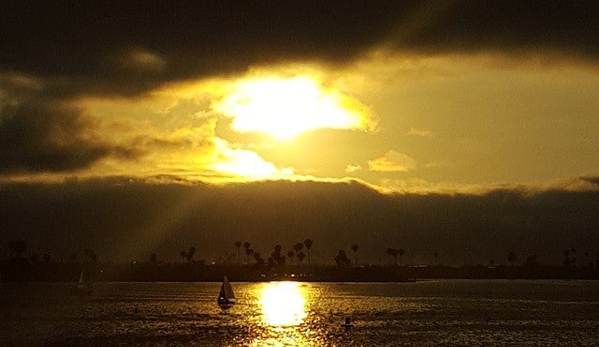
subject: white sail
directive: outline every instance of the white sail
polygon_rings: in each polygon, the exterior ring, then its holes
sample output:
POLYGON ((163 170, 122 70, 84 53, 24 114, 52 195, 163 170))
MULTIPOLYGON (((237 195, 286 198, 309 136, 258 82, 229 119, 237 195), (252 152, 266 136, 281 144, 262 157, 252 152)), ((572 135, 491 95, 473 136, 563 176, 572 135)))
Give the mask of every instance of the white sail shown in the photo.
POLYGON ((227 277, 225 276, 224 275, 223 285, 224 289, 225 297, 229 299, 234 299, 235 297, 234 292, 230 283, 227 277))
POLYGON ((71 289, 72 293, 79 294, 83 294, 90 295, 93 289, 93 284, 90 280, 86 269, 85 267, 81 272, 79 278, 79 280, 75 288, 71 289))
POLYGON ((224 276, 219 293, 218 297, 217 302, 220 307, 225 310, 231 308, 235 303, 235 295, 231 285, 227 277, 228 276, 224 276))
POLYGON ((86 286, 87 280, 87 274, 85 269, 83 269, 80 274, 79 281, 77 287, 81 289, 82 289, 86 286))

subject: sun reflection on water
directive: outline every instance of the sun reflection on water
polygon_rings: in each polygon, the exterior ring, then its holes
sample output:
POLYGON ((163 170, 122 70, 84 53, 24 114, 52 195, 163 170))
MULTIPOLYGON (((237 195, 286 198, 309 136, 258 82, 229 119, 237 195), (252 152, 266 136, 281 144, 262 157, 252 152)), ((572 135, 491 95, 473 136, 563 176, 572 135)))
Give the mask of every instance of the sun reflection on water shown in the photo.
POLYGON ((254 323, 250 338, 243 342, 243 346, 256 347, 289 347, 293 346, 308 347, 317 347, 332 346, 328 341, 332 339, 336 340, 334 329, 332 330, 323 322, 322 317, 315 317, 312 310, 316 299, 322 296, 319 290, 310 284, 288 281, 264 283, 257 286, 252 295, 255 300, 254 323))
POLYGON ((272 282, 265 285, 260 294, 260 305, 262 309, 263 319, 266 324, 270 326, 295 326, 301 324, 307 316, 306 309, 306 300, 307 294, 303 289, 298 282, 272 282))

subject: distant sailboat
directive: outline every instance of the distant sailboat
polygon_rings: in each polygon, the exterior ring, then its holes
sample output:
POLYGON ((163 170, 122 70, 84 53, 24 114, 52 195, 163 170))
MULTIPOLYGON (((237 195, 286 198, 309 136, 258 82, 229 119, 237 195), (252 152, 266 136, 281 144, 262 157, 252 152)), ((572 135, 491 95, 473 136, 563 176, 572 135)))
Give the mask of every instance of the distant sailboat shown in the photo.
POLYGON ((219 306, 224 310, 231 308, 236 302, 234 293, 231 285, 227 277, 228 276, 224 276, 221 286, 217 301, 219 306))
POLYGON ((92 293, 93 289, 93 284, 89 278, 86 268, 85 268, 81 271, 80 275, 79 280, 75 288, 72 289, 72 292, 76 294, 84 294, 88 295, 92 293))

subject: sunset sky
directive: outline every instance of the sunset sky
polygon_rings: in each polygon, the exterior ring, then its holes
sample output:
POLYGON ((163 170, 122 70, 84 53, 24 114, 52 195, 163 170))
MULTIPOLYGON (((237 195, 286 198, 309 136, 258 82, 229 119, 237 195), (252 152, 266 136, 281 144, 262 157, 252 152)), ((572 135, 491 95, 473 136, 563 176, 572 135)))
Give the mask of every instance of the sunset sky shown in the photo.
MULTIPOLYGON (((109 187, 132 184, 136 190, 179 189, 256 189, 269 182, 287 187, 310 186, 316 196, 327 187, 362 187, 383 199, 425 196, 487 198, 494 190, 517 195, 529 204, 530 194, 591 194, 571 197, 565 206, 585 206, 575 225, 592 232, 587 240, 598 240, 599 222, 596 217, 599 165, 599 13, 593 1, 262 1, 128 1, 118 5, 95 1, 14 1, 0 4, 0 196, 12 220, 0 222, 8 238, 37 239, 45 226, 43 213, 36 215, 34 224, 19 205, 40 203, 36 195, 54 188, 69 207, 68 185, 76 181, 86 209, 103 211, 93 196, 99 184, 109 187)), ((75 248, 100 236, 103 223, 73 221, 68 232, 88 235, 72 243, 75 248)), ((385 205, 394 217, 381 238, 418 247, 416 241, 407 242, 394 227, 401 206, 385 205)), ((154 227, 159 235, 176 233, 177 218, 169 206, 162 206, 172 220, 154 227)), ((365 224, 345 235, 335 249, 367 238, 365 224)), ((229 235, 231 243, 240 237, 258 239, 264 236, 253 227, 229 235)), ((322 235, 305 225, 298 229, 316 240, 322 235)), ((572 226, 565 215, 558 232, 568 234, 572 226)), ((135 223, 129 220, 118 225, 126 235, 135 223)), ((429 227, 423 237, 430 240, 439 228, 429 227)), ((434 203, 427 202, 428 213, 437 214, 434 203)), ((529 229, 533 216, 524 215, 522 219, 529 229)), ((65 215, 77 216, 77 212, 65 207, 65 215)), ((213 206, 208 209, 217 214, 226 212, 213 206)), ((45 248, 50 235, 36 246, 45 248)), ((331 222, 330 228, 340 233, 339 226, 331 222)), ((522 245, 522 252, 536 252, 522 245)))

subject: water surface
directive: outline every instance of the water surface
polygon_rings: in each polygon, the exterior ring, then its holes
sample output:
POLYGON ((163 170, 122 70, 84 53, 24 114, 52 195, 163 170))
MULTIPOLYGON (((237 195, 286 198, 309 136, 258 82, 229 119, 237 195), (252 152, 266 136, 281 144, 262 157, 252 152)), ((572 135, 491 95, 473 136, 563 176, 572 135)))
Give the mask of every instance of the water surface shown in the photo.
POLYGON ((363 346, 599 346, 599 281, 557 281, 445 280, 410 283, 233 283, 239 304, 224 313, 216 304, 220 283, 97 283, 92 297, 69 295, 71 284, 59 283, 0 283, 0 330, 3 346, 363 346), (342 326, 346 317, 350 317, 352 326, 348 328, 342 326))

